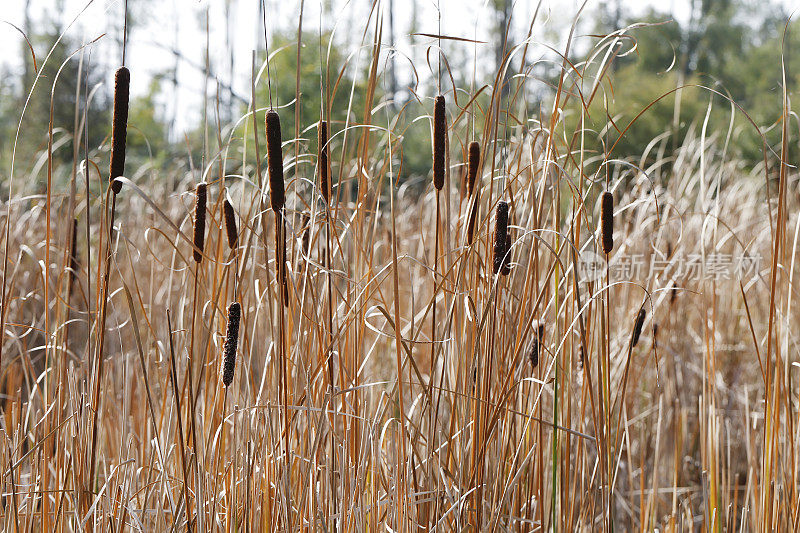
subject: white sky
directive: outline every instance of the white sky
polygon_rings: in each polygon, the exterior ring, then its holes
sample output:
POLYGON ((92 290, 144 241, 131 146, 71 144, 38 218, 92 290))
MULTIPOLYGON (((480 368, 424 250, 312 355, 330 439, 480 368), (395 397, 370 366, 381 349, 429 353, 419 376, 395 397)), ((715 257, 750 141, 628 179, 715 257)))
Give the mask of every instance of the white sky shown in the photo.
MULTIPOLYGON (((231 42, 235 57, 233 83, 236 92, 247 98, 249 91, 251 49, 263 49, 263 30, 258 17, 258 0, 151 0, 143 24, 133 30, 129 37, 126 62, 132 73, 132 92, 134 96, 145 93, 153 75, 171 70, 176 60, 170 49, 177 47, 190 63, 204 64, 205 42, 205 9, 209 8, 210 18, 209 38, 213 69, 227 84, 229 79, 227 58, 228 54, 225 20, 225 5, 230 4, 232 11, 231 42)), ((67 33, 85 43, 106 33, 100 41, 92 46, 92 65, 107 70, 109 84, 114 69, 120 62, 119 38, 122 24, 123 0, 30 0, 31 19, 35 22, 47 17, 60 20, 65 28, 75 19, 67 33)), ((425 68, 425 49, 431 40, 415 38, 416 46, 408 36, 412 13, 411 7, 416 1, 419 32, 437 33, 436 0, 395 0, 396 46, 401 53, 412 56, 418 69, 425 68)), ((488 0, 441 0, 442 34, 474 38, 477 24, 477 39, 490 42, 491 21, 486 6, 488 0)), ((321 24, 326 31, 336 25, 337 36, 354 50, 361 37, 367 17, 367 0, 324 0, 333 6, 321 24)), ((201 71, 182 61, 178 68, 182 86, 176 95, 167 95, 165 106, 177 95, 177 117, 197 117, 202 106, 203 75, 201 71)), ((576 0, 543 0, 540 28, 548 31, 542 39, 555 45, 568 26, 580 3, 576 0)), ((296 31, 300 0, 267 0, 268 30, 296 31)), ((22 37, 9 24, 0 24, 0 65, 20 69, 22 37)), ((624 13, 629 16, 641 14, 648 5, 670 9, 678 20, 688 15, 689 0, 623 0, 624 13)), ((514 9, 515 35, 525 34, 536 5, 536 0, 516 0, 514 9)), ((23 26, 25 0, 0 0, 0 20, 23 26)), ((316 31, 320 24, 320 0, 306 0, 303 22, 305 30, 316 31)), ((591 17, 600 0, 590 2, 584 17, 591 17)), ((193 120, 178 120, 177 130, 191 126, 193 120)), ((463 43, 464 54, 472 55, 472 44, 463 43)), ((128 0, 131 9, 136 10, 140 0, 128 0)), ((482 45, 488 54, 492 53, 491 45, 482 45)), ((384 42, 388 42, 388 28, 384 28, 384 42)), ((782 0, 788 6, 791 0, 782 0)))

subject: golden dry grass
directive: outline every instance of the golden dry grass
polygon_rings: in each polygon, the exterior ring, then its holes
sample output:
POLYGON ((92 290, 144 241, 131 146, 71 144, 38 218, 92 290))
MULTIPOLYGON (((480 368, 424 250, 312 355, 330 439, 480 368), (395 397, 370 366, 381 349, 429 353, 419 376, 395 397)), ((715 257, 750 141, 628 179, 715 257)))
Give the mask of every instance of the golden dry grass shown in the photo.
MULTIPOLYGON (((304 140, 283 139, 286 205, 273 217, 262 144, 253 146, 253 113, 242 118, 244 138, 220 129, 219 152, 209 150, 203 169, 187 175, 129 168, 116 197, 101 173, 108 148, 90 154, 88 194, 81 175, 67 186, 49 181, 45 194, 32 194, 19 175, 4 206, 3 334, 2 517, 3 530, 288 531, 793 530, 798 524, 797 376, 794 259, 800 227, 795 175, 781 164, 783 151, 766 150, 764 164, 748 172, 724 154, 724 139, 692 129, 673 159, 663 156, 668 137, 655 141, 651 155, 584 152, 580 129, 570 132, 561 109, 583 110, 607 93, 606 65, 565 61, 549 114, 531 117, 516 92, 526 77, 510 78, 508 96, 488 85, 484 102, 447 92, 447 174, 443 189, 396 181, 404 133, 395 127, 395 111, 369 101, 350 123, 333 126, 330 133, 331 198, 327 203, 320 188, 317 155, 304 140), (613 265, 634 257, 648 267, 643 275, 584 277, 578 268, 590 251, 602 258, 599 197, 607 189, 615 194, 613 265), (510 273, 492 275, 494 211, 500 200, 509 203, 510 273), (238 351, 232 386, 222 385, 227 308, 241 303, 238 351), (194 187, 202 179, 209 184, 203 261, 192 260, 194 187), (482 157, 473 195, 467 190, 462 163, 471 140, 480 141, 482 157), (741 278, 714 273, 726 257, 760 257, 760 263, 741 278), (222 205, 229 196, 238 222, 237 248, 229 249, 222 205), (647 312, 639 343, 630 342, 639 309, 647 312), (278 279, 281 237, 285 239, 285 292, 278 279), (76 258, 71 260, 72 212, 78 220, 76 258), (708 274, 698 280, 688 261, 708 274), (484 128, 472 131, 471 112, 484 128), (539 365, 529 362, 535 342, 539 365), (466 239, 474 215, 474 240, 466 239)), ((380 38, 373 35, 369 93, 382 83, 380 38)), ((594 58, 613 48, 613 37, 598 41, 594 58)), ((433 114, 433 100, 420 101, 433 114)))

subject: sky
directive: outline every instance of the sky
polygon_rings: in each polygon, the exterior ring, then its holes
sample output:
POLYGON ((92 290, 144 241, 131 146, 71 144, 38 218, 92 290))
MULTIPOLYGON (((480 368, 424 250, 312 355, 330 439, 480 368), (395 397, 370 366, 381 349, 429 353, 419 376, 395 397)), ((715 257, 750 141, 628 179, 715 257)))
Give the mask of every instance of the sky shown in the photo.
MULTIPOLYGON (((140 21, 131 31, 126 50, 126 64, 132 71, 132 96, 145 94, 155 74, 171 71, 177 59, 171 50, 178 49, 182 57, 177 66, 181 85, 177 92, 163 97, 164 112, 177 117, 176 130, 191 128, 202 105, 204 77, 200 66, 204 64, 206 44, 205 13, 209 13, 208 40, 212 70, 225 84, 231 80, 230 50, 234 51, 232 85, 236 93, 245 97, 249 95, 251 51, 264 48, 263 25, 258 15, 258 0, 147 0, 128 0, 131 11, 140 21), (230 26, 226 26, 226 6, 231 6, 230 26)), ((125 0, 1 0, 0 31, 0 65, 13 69, 21 68, 22 36, 11 24, 23 28, 25 4, 29 2, 31 19, 36 22, 47 19, 60 21, 67 33, 84 43, 101 38, 90 46, 92 64, 108 71, 107 82, 111 87, 114 68, 121 63, 121 31, 125 0)), ((485 0, 395 0, 395 43, 398 53, 413 58, 416 66, 425 65, 425 49, 432 43, 431 39, 409 37, 409 30, 414 12, 410 6, 415 5, 419 33, 438 33, 437 1, 442 14, 441 33, 491 42, 491 22, 485 0)), ((304 31, 334 30, 337 40, 348 43, 351 51, 361 38, 370 2, 363 0, 305 0, 303 20, 304 31), (330 6, 320 17, 320 6, 323 2, 330 6)), ((582 2, 575 0, 542 0, 538 28, 543 40, 555 45, 565 37, 571 20, 582 2)), ((266 0, 268 37, 275 31, 297 31, 300 0, 266 0)), ((688 16, 689 0, 622 0, 625 15, 636 16, 652 5, 672 12, 678 21, 688 16)), ((525 34, 536 7, 537 0, 515 0, 513 22, 515 35, 525 34)), ((590 1, 584 16, 588 18, 601 1, 590 1)), ((465 54, 470 54, 472 45, 464 42, 465 54)))

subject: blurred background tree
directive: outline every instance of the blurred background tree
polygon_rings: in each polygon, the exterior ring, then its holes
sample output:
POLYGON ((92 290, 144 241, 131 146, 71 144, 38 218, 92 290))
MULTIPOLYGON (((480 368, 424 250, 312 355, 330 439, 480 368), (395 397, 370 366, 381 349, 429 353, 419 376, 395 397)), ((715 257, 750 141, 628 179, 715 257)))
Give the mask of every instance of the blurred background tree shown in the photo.
MULTIPOLYGON (((745 0, 686 0, 688 8, 680 19, 660 7, 630 16, 631 0, 608 0, 592 5, 584 15, 569 59, 577 65, 602 36, 629 26, 621 47, 632 52, 616 60, 604 89, 608 107, 597 97, 587 118, 589 149, 602 152, 601 135, 613 143, 620 133, 614 128, 606 128, 609 115, 620 132, 642 109, 654 104, 628 129, 611 156, 638 160, 652 139, 659 137, 667 157, 693 127, 699 129, 711 102, 708 131, 725 133, 731 124, 731 103, 707 90, 691 87, 668 95, 680 85, 701 85, 730 96, 761 127, 773 148, 779 143, 782 94, 781 59, 783 53, 788 91, 797 90, 800 60, 794 50, 800 43, 798 31, 784 31, 789 14, 787 8, 772 2, 751 3, 745 0)), ((205 10, 198 9, 174 22, 174 36, 153 45, 174 60, 174 65, 157 72, 131 100, 129 154, 131 165, 145 161, 156 168, 187 164, 187 153, 197 166, 204 142, 216 141, 216 127, 229 128, 245 113, 250 90, 234 89, 234 56, 250 53, 236 48, 234 13, 241 0, 224 0, 221 20, 211 21, 222 30, 223 49, 209 64, 190 55, 177 25, 206 28, 205 10), (179 65, 207 78, 206 128, 201 107, 193 111, 189 126, 175 127, 180 93, 185 95, 187 81, 179 80, 179 65)), ((63 37, 44 66, 42 61, 65 27, 58 9, 64 0, 53 0, 55 18, 37 20, 29 11, 30 0, 25 0, 24 28, 34 47, 41 76, 25 114, 17 150, 17 168, 21 173, 35 168, 45 147, 52 85, 59 67, 66 61, 59 78, 54 105, 54 130, 59 141, 54 157, 63 162, 72 161, 76 106, 81 114, 86 108, 86 83, 93 94, 88 110, 88 149, 101 154, 98 163, 104 169, 110 123, 111 90, 122 44, 122 8, 109 10, 112 54, 76 54, 68 62, 66 58, 83 44, 71 32, 63 37)), ((395 96, 389 113, 402 136, 402 179, 430 176, 430 115, 436 87, 436 42, 414 34, 432 31, 419 1, 412 2, 410 17, 401 24, 397 17, 400 2, 388 2, 383 53, 388 54, 391 39, 410 39, 414 72, 401 54, 378 65, 381 76, 371 107, 381 113, 380 124, 385 122, 381 100, 395 96)), ((291 139, 298 130, 305 149, 316 151, 316 124, 321 109, 320 38, 311 21, 303 35, 300 71, 300 101, 295 103, 297 20, 272 26, 271 50, 276 53, 271 65, 273 100, 280 107, 285 139, 291 139), (296 104, 300 123, 295 129, 296 104)), ((494 83, 490 66, 502 62, 504 41, 507 51, 523 42, 530 21, 516 20, 525 10, 510 10, 511 0, 492 0, 487 6, 486 45, 479 46, 451 41, 442 42, 450 69, 442 80, 444 92, 450 90, 450 73, 459 88, 471 87, 474 48, 480 52, 480 65, 491 72, 476 84, 494 83)), ((361 122, 366 99, 369 61, 357 61, 362 35, 340 32, 330 47, 328 86, 333 134, 348 121, 361 122), (346 117, 352 87, 352 115, 346 117), (337 75, 346 63, 342 78, 337 75)), ((28 45, 20 38, 21 68, 0 66, 0 179, 8 168, 16 126, 36 72, 28 45)), ((560 59, 540 47, 525 59, 533 70, 525 82, 527 118, 540 116, 558 76, 560 59)), ((751 166, 762 160, 761 140, 743 115, 736 110, 728 152, 751 166)), ((152 0, 130 3, 128 35, 146 34, 158 10, 152 0)), ((553 19, 544 30, 560 34, 534 34, 534 43, 555 40, 568 29, 568 22, 553 19)), ((515 57, 503 86, 516 88, 519 55, 515 57)), ((267 84, 257 86, 257 107, 268 105, 267 84)), ((322 8, 326 20, 336 19, 335 2, 326 1, 322 8)), ((467 25, 457 35, 471 39, 475 29, 467 25)), ((453 137, 454 163, 459 159, 456 144, 463 140, 453 137)), ((322 36, 324 55, 331 35, 329 31, 322 36)), ((572 108, 569 120, 576 124, 578 108, 572 108)), ((477 99, 484 108, 490 90, 477 99)), ((371 43, 370 28, 364 42, 371 43)))

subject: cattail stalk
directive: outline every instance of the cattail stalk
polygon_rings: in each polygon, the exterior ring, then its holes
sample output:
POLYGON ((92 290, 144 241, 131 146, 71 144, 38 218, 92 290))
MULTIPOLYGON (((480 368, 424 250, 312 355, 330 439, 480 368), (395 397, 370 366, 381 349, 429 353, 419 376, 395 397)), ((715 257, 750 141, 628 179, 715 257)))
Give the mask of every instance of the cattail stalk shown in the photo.
POLYGON ((494 240, 493 273, 496 275, 501 269, 503 265, 508 239, 507 231, 509 207, 505 201, 500 201, 497 206, 496 210, 495 231, 494 240))
POLYGON ((225 387, 229 387, 233 381, 236 357, 241 311, 241 305, 237 302, 232 302, 228 309, 228 316, 225 341, 223 346, 224 354, 223 376, 222 380, 225 387))
POLYGON ((223 204, 224 221, 229 247, 236 250, 238 242, 238 230, 235 212, 233 207, 229 200, 226 198, 223 204))
POLYGON ((444 96, 439 95, 435 97, 433 132, 433 179, 434 185, 437 191, 441 190, 444 186, 446 165, 445 161, 446 141, 446 130, 445 101, 444 96))
POLYGON ((207 190, 207 184, 201 181, 196 188, 196 197, 194 215, 194 224, 193 241, 194 245, 193 256, 195 262, 201 263, 203 258, 204 242, 206 218, 207 190))
POLYGON ((109 174, 109 179, 114 194, 118 194, 121 189, 121 183, 115 182, 115 178, 124 175, 129 99, 130 71, 124 66, 117 69, 115 76, 114 103, 113 112, 110 165, 109 174))
POLYGON ((603 250, 605 254, 610 254, 613 248, 614 243, 613 238, 613 222, 614 200, 613 195, 610 191, 605 191, 602 196, 601 211, 601 229, 603 250))

